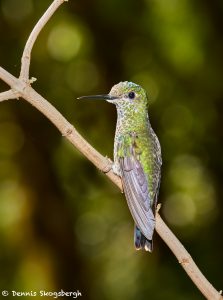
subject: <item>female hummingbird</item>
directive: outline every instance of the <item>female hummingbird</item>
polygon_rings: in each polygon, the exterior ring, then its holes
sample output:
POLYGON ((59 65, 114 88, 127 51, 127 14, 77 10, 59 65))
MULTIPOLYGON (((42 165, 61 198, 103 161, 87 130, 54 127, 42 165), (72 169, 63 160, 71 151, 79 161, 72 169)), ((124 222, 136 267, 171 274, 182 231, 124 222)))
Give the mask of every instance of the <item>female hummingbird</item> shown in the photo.
POLYGON ((160 143, 150 124, 148 113, 148 99, 145 90, 140 86, 134 83, 125 81, 113 86, 109 94, 103 95, 83 96, 78 99, 103 99, 116 105, 117 113, 117 120, 114 144, 114 163, 112 168, 114 173, 121 177, 127 202, 129 208, 135 223, 134 236, 134 242, 137 250, 144 249, 151 252, 153 247, 152 242, 153 234, 155 226, 155 211, 157 203, 161 174, 161 169, 162 161, 160 143))

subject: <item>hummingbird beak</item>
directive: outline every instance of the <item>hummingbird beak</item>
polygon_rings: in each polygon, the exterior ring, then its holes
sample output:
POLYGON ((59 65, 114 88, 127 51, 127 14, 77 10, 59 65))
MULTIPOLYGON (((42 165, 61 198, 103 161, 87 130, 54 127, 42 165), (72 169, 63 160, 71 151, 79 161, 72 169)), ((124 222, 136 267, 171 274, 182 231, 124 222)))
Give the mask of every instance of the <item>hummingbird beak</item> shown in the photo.
POLYGON ((108 94, 103 94, 105 95, 95 95, 83 96, 76 98, 79 100, 85 99, 86 100, 115 100, 116 98, 117 97, 113 97, 108 94))

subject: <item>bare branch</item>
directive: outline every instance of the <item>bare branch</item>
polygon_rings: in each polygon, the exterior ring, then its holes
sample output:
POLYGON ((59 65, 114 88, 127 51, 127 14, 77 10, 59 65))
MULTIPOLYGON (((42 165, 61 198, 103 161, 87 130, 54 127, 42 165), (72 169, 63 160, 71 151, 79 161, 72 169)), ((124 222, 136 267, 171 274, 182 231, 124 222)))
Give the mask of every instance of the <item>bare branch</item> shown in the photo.
POLYGON ((31 53, 33 46, 40 32, 48 21, 58 8, 58 7, 66 1, 69 1, 67 0, 54 0, 53 2, 39 20, 33 29, 26 43, 23 53, 21 61, 21 69, 19 78, 23 80, 28 82, 29 78, 29 69, 30 65, 31 53))
MULTIPOLYGON (((20 81, 15 77, 7 71, 0 66, 0 79, 7 83, 10 87, 15 86, 15 90, 19 91, 18 90, 16 85, 18 81, 20 86, 21 85, 20 81)), ((24 83, 23 86, 25 86, 24 83)))
POLYGON ((0 93, 0 102, 11 99, 19 98, 19 93, 17 91, 13 91, 11 88, 10 90, 0 93))
MULTIPOLYGON (((111 171, 111 166, 112 162, 107 158, 103 156, 91 146, 63 116, 60 112, 30 86, 29 75, 29 69, 32 47, 39 33, 46 23, 56 10, 65 0, 55 0, 35 26, 27 42, 23 53, 20 76, 18 79, 1 67, 0 68, 0 78, 8 84, 11 88, 11 89, 0 94, 0 101, 19 97, 20 96, 39 110, 44 115, 56 126, 63 136, 67 138, 77 149, 99 169, 107 175, 110 180, 114 183, 122 190, 122 186, 121 179, 111 171)), ((174 254, 191 279, 205 297, 210 300, 223 300, 223 298, 217 290, 211 285, 198 268, 192 259, 190 255, 164 222, 158 213, 156 215, 156 231, 174 254)))
POLYGON ((181 265, 184 269, 188 275, 197 287, 206 298, 212 300, 222 300, 223 298, 221 295, 211 284, 205 277, 199 269, 193 260, 191 256, 180 242, 172 232, 167 226, 162 219, 158 213, 156 216, 156 230, 157 232, 171 250, 178 260, 181 265))
POLYGON ((98 152, 88 143, 84 139, 70 123, 45 99, 39 94, 27 83, 27 84, 20 80, 15 77, 1 67, 0 68, 0 78, 8 84, 13 90, 17 90, 22 97, 35 107, 47 117, 58 129, 62 134, 65 137, 99 169, 103 172, 121 189, 122 189, 120 178, 114 174, 111 170, 111 164, 110 160, 104 157, 98 152))
POLYGON ((44 114, 58 129, 64 137, 65 137, 83 154, 100 170, 107 173, 105 174, 117 185, 122 189, 120 178, 113 173, 110 166, 111 164, 109 160, 103 156, 90 145, 77 131, 62 115, 59 111, 56 110, 54 106, 53 106, 45 99, 40 95, 32 88, 28 86, 22 93, 22 97, 44 114))

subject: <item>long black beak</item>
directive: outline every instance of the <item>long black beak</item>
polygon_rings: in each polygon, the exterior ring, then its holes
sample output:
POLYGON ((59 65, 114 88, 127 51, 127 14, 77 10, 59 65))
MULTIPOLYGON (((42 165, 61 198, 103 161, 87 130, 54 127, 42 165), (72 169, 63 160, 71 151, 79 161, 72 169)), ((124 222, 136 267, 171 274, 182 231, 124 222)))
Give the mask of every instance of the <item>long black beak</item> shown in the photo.
POLYGON ((79 100, 85 99, 88 100, 96 100, 94 99, 101 100, 113 100, 117 98, 115 97, 113 97, 108 94, 103 94, 105 95, 95 95, 83 96, 76 98, 79 100))

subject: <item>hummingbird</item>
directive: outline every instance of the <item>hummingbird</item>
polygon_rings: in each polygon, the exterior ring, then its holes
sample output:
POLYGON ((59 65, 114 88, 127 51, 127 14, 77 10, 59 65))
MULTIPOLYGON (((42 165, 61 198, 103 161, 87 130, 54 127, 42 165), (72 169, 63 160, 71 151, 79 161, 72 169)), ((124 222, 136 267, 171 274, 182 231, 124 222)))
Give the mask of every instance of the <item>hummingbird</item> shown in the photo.
POLYGON ((117 84, 113 86, 109 94, 84 96, 77 99, 98 99, 105 100, 110 103, 115 104, 117 111, 117 120, 114 144, 114 162, 112 169, 115 174, 121 177, 124 191, 128 206, 135 224, 134 229, 134 243, 137 250, 143 249, 152 252, 153 246, 153 235, 155 227, 155 215, 159 190, 160 185, 162 160, 160 143, 151 126, 148 113, 148 98, 145 90, 140 85, 126 81, 117 84))

